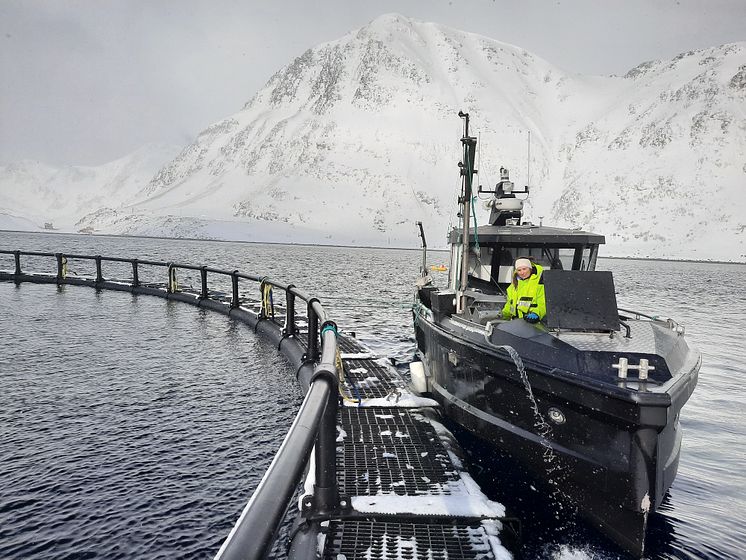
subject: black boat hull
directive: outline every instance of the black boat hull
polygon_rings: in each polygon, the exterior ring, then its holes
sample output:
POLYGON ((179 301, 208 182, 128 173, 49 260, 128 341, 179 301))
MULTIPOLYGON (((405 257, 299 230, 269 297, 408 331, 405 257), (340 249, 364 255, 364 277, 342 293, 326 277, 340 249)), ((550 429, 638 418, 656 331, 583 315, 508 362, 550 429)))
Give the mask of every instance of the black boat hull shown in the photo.
MULTIPOLYGON (((635 555, 642 555, 648 514, 661 503, 677 472, 681 441, 681 432, 678 413, 696 385, 699 362, 689 371, 677 377, 663 393, 630 392, 556 371, 541 364, 525 361, 525 376, 521 373, 508 353, 495 344, 481 343, 478 336, 460 335, 424 314, 416 316, 415 327, 419 352, 424 363, 433 396, 440 402, 448 416, 474 434, 513 457, 539 478, 556 488, 561 495, 577 504, 581 513, 624 549, 635 555)), ((506 335, 501 343, 518 345, 506 335)))

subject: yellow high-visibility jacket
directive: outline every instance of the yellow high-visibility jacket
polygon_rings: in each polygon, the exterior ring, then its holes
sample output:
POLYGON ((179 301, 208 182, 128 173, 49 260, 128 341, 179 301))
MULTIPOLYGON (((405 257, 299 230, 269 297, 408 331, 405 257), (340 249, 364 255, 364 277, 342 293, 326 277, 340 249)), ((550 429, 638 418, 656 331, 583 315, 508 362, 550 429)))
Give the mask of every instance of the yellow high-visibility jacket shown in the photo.
POLYGON ((533 312, 537 314, 541 320, 546 314, 545 296, 542 275, 543 268, 539 264, 534 264, 531 276, 522 281, 514 272, 513 281, 508 287, 507 292, 507 301, 502 311, 503 319, 523 318, 528 313, 533 312))

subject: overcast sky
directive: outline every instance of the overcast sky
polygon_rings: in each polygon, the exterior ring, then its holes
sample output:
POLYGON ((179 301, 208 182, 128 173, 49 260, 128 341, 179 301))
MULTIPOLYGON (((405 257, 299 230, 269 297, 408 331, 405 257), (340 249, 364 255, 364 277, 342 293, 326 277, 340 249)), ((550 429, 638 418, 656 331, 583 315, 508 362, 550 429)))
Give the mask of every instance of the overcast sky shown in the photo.
POLYGON ((437 22, 523 47, 567 71, 586 74, 622 74, 644 60, 670 57, 687 50, 746 40, 746 0, 373 0, 262 0, 0 0, 0 165, 24 158, 55 164, 98 165, 127 154, 147 143, 187 144, 209 124, 238 111, 275 72, 309 47, 338 38, 384 13, 395 12, 420 20, 437 22))

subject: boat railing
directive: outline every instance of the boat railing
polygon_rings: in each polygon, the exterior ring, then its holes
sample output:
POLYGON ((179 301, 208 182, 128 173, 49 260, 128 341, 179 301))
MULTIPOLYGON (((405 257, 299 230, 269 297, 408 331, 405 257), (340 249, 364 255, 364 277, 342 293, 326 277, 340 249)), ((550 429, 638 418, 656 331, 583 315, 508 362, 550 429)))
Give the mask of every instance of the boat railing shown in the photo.
POLYGON ((215 557, 220 560, 257 559, 266 557, 307 464, 314 464, 314 491, 310 500, 304 500, 304 515, 323 516, 338 508, 339 500, 336 478, 336 426, 339 402, 337 365, 339 352, 336 326, 318 299, 290 284, 283 284, 262 276, 181 263, 118 257, 27 251, 0 250, 0 255, 13 256, 13 271, 3 270, 0 260, 0 281, 80 285, 159 296, 213 309, 248 323, 258 330, 259 324, 280 340, 279 348, 283 349, 283 341, 294 341, 295 356, 301 351, 299 373, 303 369, 309 370, 309 387, 297 415, 270 466, 215 557), (125 264, 131 271, 127 279, 106 278, 104 267, 107 263, 125 264), (25 272, 23 257, 51 259, 46 272, 25 272), (180 270, 199 273, 199 286, 179 287, 180 270), (95 267, 91 276, 73 274, 70 268, 73 261, 91 262, 95 267), (147 266, 159 269, 160 280, 149 282, 143 280, 142 273, 147 266), (258 283, 257 299, 248 298, 241 285, 246 282, 258 283), (227 292, 211 288, 216 278, 231 282, 227 292), (284 294, 284 305, 276 304, 272 295, 273 288, 284 294), (296 300, 305 302, 305 314, 296 312, 296 300), (275 311, 284 310, 283 317, 275 317, 275 311))
POLYGON ((653 322, 660 323, 666 325, 667 327, 681 335, 685 333, 684 327, 674 320, 667 317, 653 316, 636 311, 620 308, 619 306, 618 311, 632 315, 635 320, 639 320, 642 318, 647 319, 653 322))

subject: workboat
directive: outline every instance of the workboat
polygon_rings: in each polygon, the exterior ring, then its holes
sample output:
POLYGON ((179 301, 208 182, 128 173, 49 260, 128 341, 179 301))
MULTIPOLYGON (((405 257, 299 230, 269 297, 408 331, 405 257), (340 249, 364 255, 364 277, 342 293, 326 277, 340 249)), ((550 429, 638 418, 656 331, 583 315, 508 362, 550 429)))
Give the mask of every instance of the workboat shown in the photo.
POLYGON ((551 484, 576 505, 579 512, 627 552, 640 557, 643 553, 648 516, 659 507, 677 474, 682 437, 680 413, 696 384, 702 356, 686 342, 683 328, 673 320, 618 308, 612 273, 596 270, 598 250, 605 236, 584 231, 536 225, 523 221, 523 201, 529 186, 518 191, 503 168, 495 190, 477 190, 488 194, 489 224, 470 228, 477 138, 469 136, 469 115, 460 112, 464 125, 458 224, 449 234, 451 257, 448 287, 435 287, 427 273, 424 231, 422 276, 417 283, 417 297, 413 312, 418 354, 428 391, 440 402, 447 417, 517 461, 537 478, 551 484), (516 258, 528 258, 541 273, 547 313, 539 323, 503 319, 503 309, 516 258))

